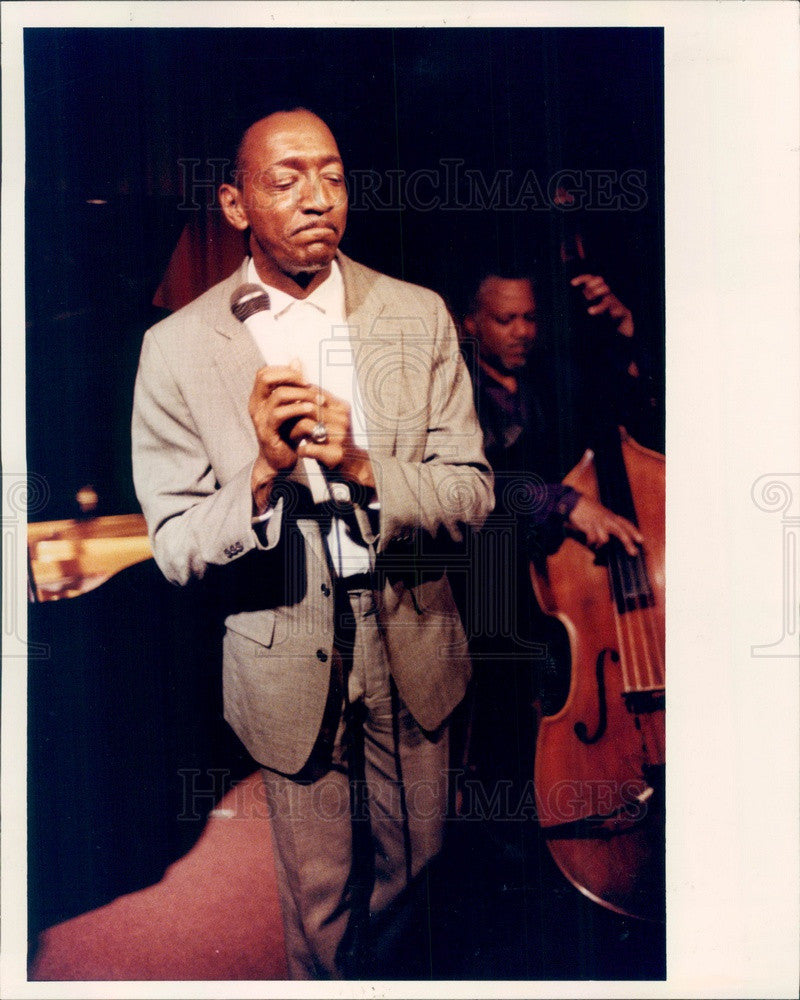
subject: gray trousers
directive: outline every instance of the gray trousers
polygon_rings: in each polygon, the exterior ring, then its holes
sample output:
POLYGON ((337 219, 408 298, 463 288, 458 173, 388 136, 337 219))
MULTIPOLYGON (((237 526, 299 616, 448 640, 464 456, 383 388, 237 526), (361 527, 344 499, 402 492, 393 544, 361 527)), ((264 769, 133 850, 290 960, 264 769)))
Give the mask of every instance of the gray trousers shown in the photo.
POLYGON ((262 771, 267 794, 285 936, 289 978, 295 979, 356 978, 344 947, 359 920, 360 899, 370 915, 378 914, 396 899, 440 849, 447 801, 448 725, 431 734, 420 729, 394 688, 377 622, 373 594, 365 589, 348 593, 352 641, 344 656, 334 656, 329 703, 312 759, 301 774, 290 778, 266 769, 262 771), (355 751, 363 734, 363 781, 354 803, 352 796, 353 717, 357 729, 355 751))

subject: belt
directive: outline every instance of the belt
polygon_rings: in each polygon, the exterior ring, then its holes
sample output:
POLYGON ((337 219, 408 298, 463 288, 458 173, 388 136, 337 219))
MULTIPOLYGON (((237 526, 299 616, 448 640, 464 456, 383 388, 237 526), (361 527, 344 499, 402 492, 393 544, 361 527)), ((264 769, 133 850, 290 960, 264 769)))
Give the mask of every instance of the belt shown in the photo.
POLYGON ((337 578, 337 586, 347 591, 367 590, 371 591, 376 589, 376 581, 374 575, 369 573, 364 572, 337 578))

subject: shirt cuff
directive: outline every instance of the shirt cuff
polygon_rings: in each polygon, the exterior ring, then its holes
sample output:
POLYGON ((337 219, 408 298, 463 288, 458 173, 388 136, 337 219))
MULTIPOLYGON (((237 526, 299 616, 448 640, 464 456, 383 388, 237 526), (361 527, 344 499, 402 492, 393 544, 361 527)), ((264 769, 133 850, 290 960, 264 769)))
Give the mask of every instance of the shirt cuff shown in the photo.
POLYGON ((271 506, 265 512, 260 515, 253 516, 251 519, 251 526, 261 547, 265 548, 269 546, 267 535, 268 526, 274 512, 275 508, 271 506))
POLYGON ((274 511, 274 507, 269 507, 262 515, 253 516, 250 523, 255 527, 260 524, 262 524, 269 520, 274 511))

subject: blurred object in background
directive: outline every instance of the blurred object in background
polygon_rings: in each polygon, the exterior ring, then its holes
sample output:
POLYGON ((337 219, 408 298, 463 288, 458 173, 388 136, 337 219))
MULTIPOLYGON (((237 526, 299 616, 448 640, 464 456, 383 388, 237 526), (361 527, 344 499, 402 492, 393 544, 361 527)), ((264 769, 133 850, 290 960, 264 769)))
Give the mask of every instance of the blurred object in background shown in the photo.
POLYGON ((153 305, 171 311, 176 311, 196 298, 215 284, 232 274, 240 264, 247 251, 247 244, 243 234, 232 228, 225 220, 220 210, 212 208, 204 212, 193 213, 182 231, 163 278, 154 296, 153 305))
MULTIPOLYGON (((28 547, 29 551, 32 601, 49 601, 77 596, 96 588, 121 570, 152 557, 144 518, 140 513, 84 519, 75 519, 28 524, 28 547)), ((97 494, 88 486, 78 492, 88 509, 97 504, 97 494)))
POLYGON ((92 515, 97 511, 99 500, 98 494, 93 485, 88 484, 79 489, 75 498, 80 510, 80 514, 87 517, 92 515))

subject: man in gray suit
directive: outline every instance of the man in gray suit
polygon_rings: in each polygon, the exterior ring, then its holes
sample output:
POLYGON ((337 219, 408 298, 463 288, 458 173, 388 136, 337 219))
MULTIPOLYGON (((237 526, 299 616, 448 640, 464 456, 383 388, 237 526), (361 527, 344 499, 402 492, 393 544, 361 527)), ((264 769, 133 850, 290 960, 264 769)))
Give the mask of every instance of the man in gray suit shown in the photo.
POLYGON ((465 637, 445 572, 446 558, 470 527, 479 527, 493 506, 492 479, 452 323, 438 295, 358 266, 338 251, 348 212, 343 167, 335 139, 319 117, 302 109, 274 114, 251 125, 240 144, 234 181, 219 188, 221 206, 230 224, 249 235, 250 254, 236 273, 146 333, 137 379, 133 423, 134 478, 157 562, 169 579, 180 584, 209 573, 218 576, 227 601, 222 674, 226 717, 264 771, 291 978, 359 976, 365 969, 369 919, 398 898, 440 848, 447 794, 448 718, 463 696, 470 673, 465 637), (255 323, 247 307, 256 300, 263 307, 255 323))

